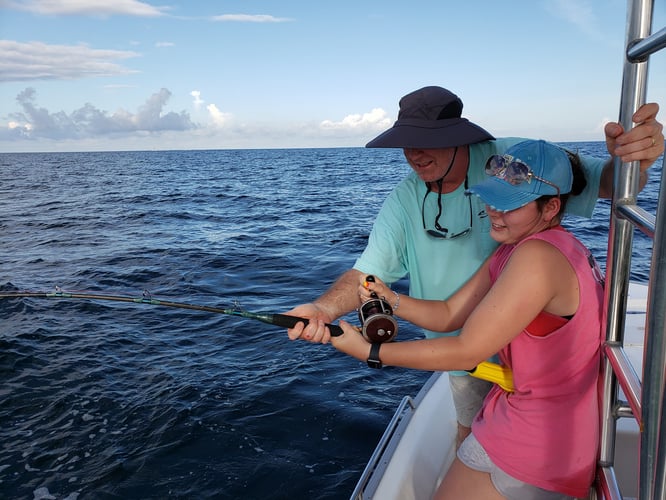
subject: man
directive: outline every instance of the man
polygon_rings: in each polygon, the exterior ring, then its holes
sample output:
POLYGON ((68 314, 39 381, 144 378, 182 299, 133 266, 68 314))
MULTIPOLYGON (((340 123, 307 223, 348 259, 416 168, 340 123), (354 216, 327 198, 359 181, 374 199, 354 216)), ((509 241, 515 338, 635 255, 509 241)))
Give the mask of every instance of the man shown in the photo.
MULTIPOLYGON (((469 186, 480 183, 486 177, 484 166, 490 155, 501 154, 524 138, 495 138, 484 129, 462 117, 463 103, 455 94, 441 87, 430 86, 412 92, 400 99, 398 119, 392 127, 368 143, 369 148, 402 148, 406 159, 413 171, 399 183, 385 201, 376 219, 366 248, 351 269, 343 274, 325 293, 312 303, 298 306, 288 313, 310 319, 306 328, 301 324, 288 331, 291 339, 300 337, 316 342, 327 341, 330 331, 323 325, 359 307, 358 285, 360 275, 376 275, 389 285, 408 275, 410 295, 417 298, 441 300, 447 298, 469 279, 497 246, 490 236, 490 222, 481 199, 464 194, 469 186)), ((633 121, 639 125, 626 133, 618 123, 609 123, 605 128, 608 151, 626 161, 640 161, 641 189, 647 181, 647 169, 664 151, 663 125, 656 120, 658 104, 645 104, 634 114, 633 121)), ((490 387, 489 383, 458 372, 450 372, 451 387, 458 420, 458 444, 469 434, 471 423, 490 387)), ((570 199, 567 208, 569 213, 590 217, 598 197, 610 197, 612 193, 612 161, 582 157, 587 185, 583 193, 570 199)), ((394 297, 386 297, 395 311, 400 306, 394 297)), ((426 338, 444 334, 425 331, 426 338)))

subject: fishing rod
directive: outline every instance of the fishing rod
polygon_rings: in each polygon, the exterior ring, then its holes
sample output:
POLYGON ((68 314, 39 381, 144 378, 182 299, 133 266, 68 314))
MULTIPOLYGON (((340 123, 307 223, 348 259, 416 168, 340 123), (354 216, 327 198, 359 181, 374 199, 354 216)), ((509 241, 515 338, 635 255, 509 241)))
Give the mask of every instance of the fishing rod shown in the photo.
MULTIPOLYGON (((248 312, 237 307, 231 308, 222 308, 179 302, 160 300, 153 298, 148 292, 144 292, 142 297, 134 297, 117 295, 86 293, 77 293, 65 292, 56 287, 56 292, 0 292, 0 299, 25 298, 70 299, 81 299, 111 301, 160 306, 201 311, 236 316, 256 320, 271 325, 288 328, 294 328, 298 322, 302 322, 307 326, 309 319, 283 314, 248 312)), ((338 325, 326 324, 330 331, 332 336, 339 336, 344 332, 338 325)))
MULTIPOLYGON (((309 323, 307 318, 275 313, 261 313, 245 311, 238 307, 230 308, 224 308, 155 299, 146 291, 139 297, 104 294, 64 292, 58 286, 54 292, 30 292, 26 291, 10 292, 0 292, 0 299, 36 298, 57 299, 78 299, 110 301, 161 306, 230 315, 259 321, 270 325, 288 328, 294 328, 298 322, 309 323)), ((380 303, 381 299, 375 297, 360 307, 359 318, 364 325, 359 331, 368 341, 381 342, 392 341, 397 333, 397 323, 393 320, 391 307, 380 303)), ((512 373, 510 369, 491 362, 483 361, 473 369, 468 371, 471 376, 495 383, 508 392, 513 392, 512 373)), ((344 332, 340 326, 326 323, 332 336, 341 336, 344 332)))

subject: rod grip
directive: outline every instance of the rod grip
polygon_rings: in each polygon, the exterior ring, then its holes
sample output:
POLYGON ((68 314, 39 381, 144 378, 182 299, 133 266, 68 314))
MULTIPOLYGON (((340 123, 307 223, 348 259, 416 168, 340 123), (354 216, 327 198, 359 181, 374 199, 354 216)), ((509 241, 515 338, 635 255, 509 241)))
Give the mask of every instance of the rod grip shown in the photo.
MULTIPOLYGON (((306 326, 309 322, 308 319, 299 317, 281 314, 273 314, 273 324, 280 327, 291 328, 295 327, 298 322, 303 322, 306 326)), ((332 336, 339 336, 344 333, 340 326, 329 324, 325 324, 329 329, 332 336)))

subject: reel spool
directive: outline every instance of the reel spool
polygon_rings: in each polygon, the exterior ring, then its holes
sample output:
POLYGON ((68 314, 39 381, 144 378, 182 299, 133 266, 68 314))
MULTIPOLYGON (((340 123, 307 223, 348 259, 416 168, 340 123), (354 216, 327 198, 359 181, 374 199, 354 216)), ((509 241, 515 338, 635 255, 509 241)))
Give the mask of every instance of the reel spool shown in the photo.
MULTIPOLYGON (((362 325, 361 333, 366 340, 372 343, 382 343, 392 341, 396 336, 398 329, 398 325, 395 319, 392 315, 393 311, 389 303, 383 298, 379 298, 376 293, 372 292, 372 298, 363 303, 359 309, 358 313, 359 319, 362 325)), ((374 281, 373 276, 367 276, 367 281, 374 281)))

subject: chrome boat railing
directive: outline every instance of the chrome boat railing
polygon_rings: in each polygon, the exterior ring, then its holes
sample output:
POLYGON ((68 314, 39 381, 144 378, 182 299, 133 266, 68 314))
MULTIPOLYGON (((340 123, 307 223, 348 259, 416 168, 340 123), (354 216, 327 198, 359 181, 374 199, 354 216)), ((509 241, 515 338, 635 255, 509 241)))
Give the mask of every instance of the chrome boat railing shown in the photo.
MULTIPOLYGON (((666 289, 663 284, 666 279, 666 235, 664 226, 666 221, 666 169, 662 168, 657 214, 653 217, 636 204, 639 187, 639 162, 622 163, 616 158, 606 273, 606 337, 603 382, 601 444, 596 493, 599 498, 614 500, 623 498, 614 472, 615 441, 618 418, 632 417, 637 420, 640 433, 639 456, 638 500, 666 500, 666 432, 666 413, 664 393, 666 381, 666 289), (638 377, 624 352, 623 343, 634 229, 638 229, 653 239, 653 245, 648 292, 642 376, 638 377), (619 400, 619 385, 628 401, 619 400)), ((627 11, 626 57, 624 65, 620 111, 620 121, 626 130, 632 127, 631 115, 645 102, 649 57, 666 46, 666 28, 651 35, 654 0, 629 0, 627 11)))

